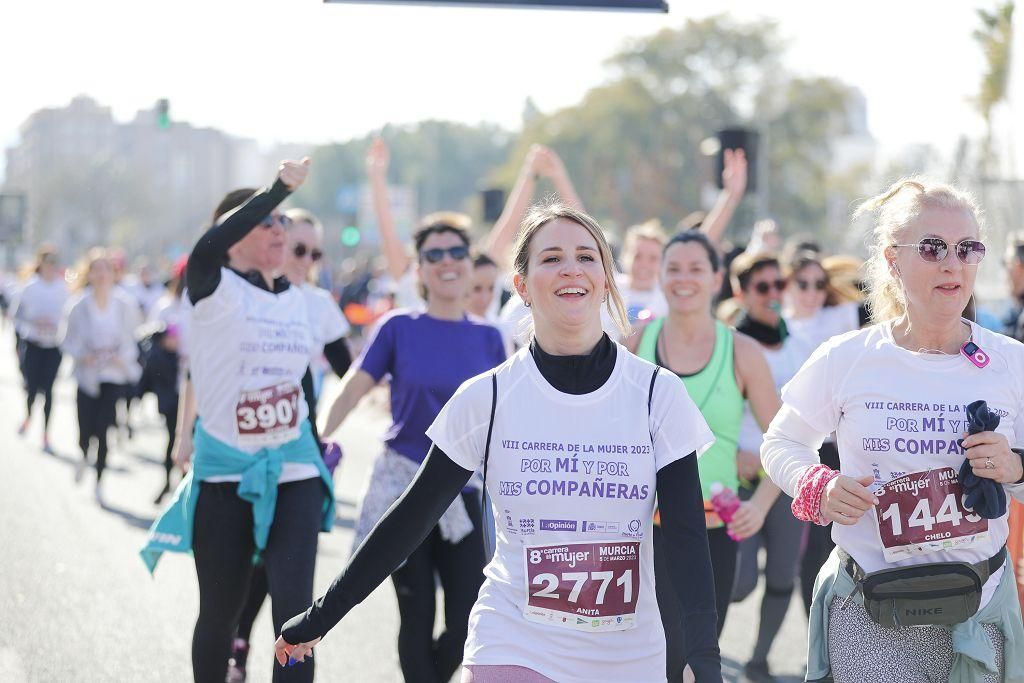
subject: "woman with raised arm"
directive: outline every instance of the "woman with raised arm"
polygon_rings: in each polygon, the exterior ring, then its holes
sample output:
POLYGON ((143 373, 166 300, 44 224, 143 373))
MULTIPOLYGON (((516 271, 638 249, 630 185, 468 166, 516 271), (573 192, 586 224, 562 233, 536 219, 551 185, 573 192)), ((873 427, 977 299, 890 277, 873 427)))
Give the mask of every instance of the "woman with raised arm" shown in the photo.
POLYGON ((1007 493, 1019 498, 1024 495, 1022 457, 1010 447, 1024 439, 1024 345, 963 319, 985 251, 978 207, 970 196, 953 187, 919 178, 902 179, 860 208, 877 216, 866 284, 875 326, 834 337, 819 348, 782 391, 783 406, 766 434, 761 453, 767 474, 793 499, 792 510, 800 518, 823 526, 833 522, 832 536, 837 546, 817 577, 810 618, 807 680, 907 682, 927 681, 986 682, 1024 680, 1024 632, 1014 577, 1005 549, 1008 533, 1007 493), (837 432, 839 470, 818 461, 817 449, 831 432, 837 432))
MULTIPOLYGON (((299 162, 283 161, 272 187, 253 193, 245 189, 227 194, 216 212, 215 224, 201 236, 189 257, 186 278, 193 310, 190 323, 190 369, 197 413, 191 469, 176 492, 169 509, 153 524, 142 556, 151 572, 164 551, 193 552, 199 588, 199 613, 191 645, 194 680, 204 683, 222 683, 226 676, 231 641, 254 566, 262 560, 266 570, 275 628, 290 614, 306 608, 311 600, 319 530, 330 530, 334 517, 333 484, 308 421, 303 386, 312 355, 313 344, 305 297, 278 274, 284 264, 289 219, 276 208, 307 177, 309 160, 299 162)), ((313 681, 313 669, 284 671, 275 666, 274 682, 313 681)))
POLYGON ((721 681, 712 580, 695 454, 714 439, 678 378, 634 356, 603 333, 600 312, 606 305, 626 333, 626 314, 615 284, 611 253, 600 226, 585 213, 553 205, 528 215, 514 250, 515 288, 534 313, 535 332, 531 343, 501 365, 464 383, 427 431, 430 452, 411 485, 368 536, 326 594, 285 626, 276 646, 280 664, 300 666, 317 642, 415 550, 474 474, 481 469, 496 521, 496 549, 470 617, 462 681, 475 683, 619 680, 665 681, 667 643, 655 595, 652 524, 655 495, 660 503, 667 574, 678 596, 680 646, 697 681, 721 681))

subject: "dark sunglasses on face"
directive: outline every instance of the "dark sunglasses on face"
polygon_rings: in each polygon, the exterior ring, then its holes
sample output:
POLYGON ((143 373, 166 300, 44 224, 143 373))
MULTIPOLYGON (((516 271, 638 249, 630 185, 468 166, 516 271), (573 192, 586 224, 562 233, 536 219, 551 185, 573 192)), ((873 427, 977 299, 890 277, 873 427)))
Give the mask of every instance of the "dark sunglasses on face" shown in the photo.
POLYGON ((272 215, 267 216, 258 224, 262 227, 268 229, 273 228, 276 221, 282 228, 288 229, 291 226, 293 221, 288 216, 281 214, 276 216, 272 215))
POLYGON ((317 262, 322 258, 323 254, 321 250, 316 248, 310 249, 305 243, 296 243, 293 249, 293 252, 296 258, 302 258, 309 254, 312 261, 317 262))
POLYGON ((823 279, 813 280, 815 281, 809 281, 797 278, 795 281, 798 287, 802 291, 806 291, 811 288, 817 291, 825 291, 827 285, 827 281, 823 279))
POLYGON ((786 283, 784 279, 778 279, 773 282, 762 281, 755 284, 753 286, 754 291, 761 295, 768 295, 773 287, 776 291, 781 292, 785 289, 786 283))
POLYGON ((435 264, 441 262, 447 253, 453 260, 460 261, 468 257, 469 253, 469 248, 463 245, 459 245, 445 249, 439 248, 428 249, 421 252, 421 257, 430 263, 435 264))
MULTIPOLYGON (((936 263, 944 261, 951 247, 944 239, 937 237, 924 237, 918 243, 908 244, 894 244, 893 247, 915 248, 923 262, 936 263)), ((986 247, 982 242, 977 240, 965 239, 953 245, 957 256, 961 263, 968 265, 978 265, 986 255, 986 247)))

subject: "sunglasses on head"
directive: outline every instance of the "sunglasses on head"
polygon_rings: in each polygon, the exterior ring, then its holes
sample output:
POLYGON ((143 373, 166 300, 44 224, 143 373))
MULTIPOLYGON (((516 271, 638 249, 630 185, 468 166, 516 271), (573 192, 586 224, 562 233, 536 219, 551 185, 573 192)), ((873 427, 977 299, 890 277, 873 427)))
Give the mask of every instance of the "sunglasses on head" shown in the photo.
POLYGON ((786 281, 782 279, 778 279, 772 282, 763 281, 755 284, 752 287, 759 295, 768 295, 773 288, 780 293, 785 289, 786 281))
POLYGON ((269 229, 274 227, 275 222, 279 224, 282 228, 288 229, 294 221, 286 215, 280 214, 276 216, 271 214, 265 217, 259 224, 262 228, 269 229))
MULTIPOLYGON (((892 247, 915 248, 921 259, 926 262, 935 263, 944 261, 951 247, 944 239, 937 237, 924 237, 919 242, 910 244, 893 244, 892 247)), ((986 247, 981 241, 970 239, 965 239, 953 245, 957 256, 961 263, 968 265, 978 265, 986 255, 986 247)))
POLYGON ((323 257, 323 252, 319 249, 314 248, 310 249, 305 243, 296 243, 293 249, 294 256, 297 258, 302 258, 309 254, 312 261, 315 262, 319 261, 323 257))
POLYGON ((434 248, 421 251, 421 257, 430 263, 435 264, 441 262, 447 253, 453 260, 459 261, 468 257, 469 253, 469 247, 462 245, 446 248, 434 248))
POLYGON ((817 291, 825 291, 827 284, 827 280, 821 279, 810 281, 797 278, 794 280, 801 291, 806 291, 811 288, 817 291))

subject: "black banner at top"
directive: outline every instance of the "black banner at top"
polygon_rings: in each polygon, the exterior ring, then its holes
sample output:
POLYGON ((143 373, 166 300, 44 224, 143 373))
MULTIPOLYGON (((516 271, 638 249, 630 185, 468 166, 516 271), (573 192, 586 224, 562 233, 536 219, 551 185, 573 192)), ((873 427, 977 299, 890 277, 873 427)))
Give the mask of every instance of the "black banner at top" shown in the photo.
POLYGON ((668 6, 666 0, 324 0, 325 3, 343 3, 421 6, 438 5, 464 7, 534 8, 625 11, 668 12, 668 6))

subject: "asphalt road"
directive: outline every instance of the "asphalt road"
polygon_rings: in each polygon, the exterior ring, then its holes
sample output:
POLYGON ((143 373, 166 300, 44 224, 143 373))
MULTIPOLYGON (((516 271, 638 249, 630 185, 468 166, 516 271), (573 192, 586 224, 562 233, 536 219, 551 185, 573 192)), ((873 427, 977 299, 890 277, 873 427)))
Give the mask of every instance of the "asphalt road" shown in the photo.
MULTIPOLYGON (((94 476, 90 470, 78 484, 73 475, 78 458, 74 414, 74 385, 64 368, 57 387, 51 437, 56 455, 41 452, 41 415, 22 438, 15 432, 25 410, 9 327, 0 336, 0 515, 0 667, 0 681, 27 682, 76 681, 191 681, 190 645, 197 608, 197 585, 190 557, 166 554, 152 578, 136 554, 158 509, 151 502, 162 481, 163 435, 154 403, 146 401, 132 419, 137 428, 131 441, 114 440, 104 479, 104 506, 99 506, 93 496, 94 476)), ((337 627, 317 650, 317 679, 323 681, 400 682, 396 650, 397 616, 392 587, 387 581, 337 627)), ((346 455, 336 474, 338 507, 335 531, 321 536, 316 579, 317 591, 324 591, 349 554, 356 505, 387 420, 380 397, 370 397, 339 432, 346 455)), ((721 643, 728 680, 736 680, 736 672, 752 651, 758 617, 760 591, 731 608, 721 643)), ((803 668, 806 619, 796 596, 769 662, 782 681, 796 681, 803 668)), ((258 683, 270 681, 273 637, 268 607, 263 608, 254 630, 249 680, 258 683)))

